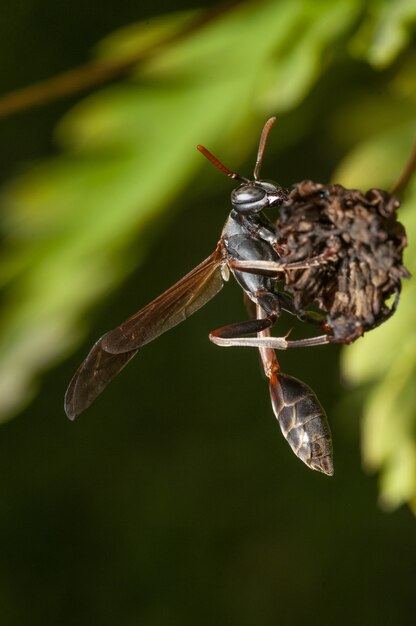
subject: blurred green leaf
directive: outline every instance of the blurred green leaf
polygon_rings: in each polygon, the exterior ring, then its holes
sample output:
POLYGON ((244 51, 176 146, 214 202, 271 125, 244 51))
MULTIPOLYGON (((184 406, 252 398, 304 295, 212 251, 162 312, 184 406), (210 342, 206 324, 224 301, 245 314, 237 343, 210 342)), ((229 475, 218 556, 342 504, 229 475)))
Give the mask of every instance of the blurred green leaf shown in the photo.
POLYGON ((416 19, 416 5, 414 0, 373 0, 369 4, 368 13, 350 47, 356 55, 366 59, 376 67, 381 68, 391 64, 402 50, 410 43, 416 19))
MULTIPOLYGON (((410 153, 416 132, 416 116, 412 108, 412 116, 404 120, 402 116, 397 116, 397 111, 391 126, 385 130, 372 135, 371 128, 361 128, 361 140, 349 152, 338 166, 332 177, 336 181, 348 188, 354 188, 367 189, 373 187, 377 187, 385 189, 391 189, 396 181, 410 153)), ((373 107, 369 107, 368 114, 377 115, 377 110, 373 107)), ((400 216, 407 210, 402 207, 400 211, 400 216)))
MULTIPOLYGON (((414 392, 416 371, 410 360, 396 358, 386 375, 375 384, 366 401, 363 425, 363 458, 365 466, 371 470, 381 470, 380 479, 380 499, 385 507, 394 508, 403 503, 414 500, 416 491, 416 452, 414 392)), ((413 359, 415 353, 413 344, 413 359)))
POLYGON ((165 40, 181 33, 184 28, 191 27, 195 19, 202 11, 185 11, 159 16, 145 21, 132 24, 120 29, 109 35, 103 40, 96 45, 94 52, 98 58, 107 59, 111 61, 128 58, 136 56, 141 52, 145 52, 157 45, 163 44, 165 40))
MULTIPOLYGON (((413 281, 405 281, 398 309, 391 320, 369 333, 365 337, 343 351, 342 360, 342 370, 347 380, 356 385, 367 383, 367 388, 362 425, 363 464, 371 471, 380 471, 380 500, 386 508, 394 508, 404 502, 416 502, 416 409, 414 401, 414 391, 416 384, 416 329, 414 323, 414 313, 416 305, 416 287, 413 281)), ((398 176, 397 163, 404 164, 409 154, 412 141, 416 136, 416 117, 411 124, 399 125, 395 128, 364 141, 348 155, 338 169, 337 180, 350 187, 354 181, 358 187, 369 188, 371 179, 381 187, 389 187, 398 176), (368 166, 376 162, 375 170, 368 166)), ((403 204, 399 211, 399 217, 405 226, 410 245, 416 238, 416 180, 413 179, 403 204)), ((414 276, 416 270, 416 253, 411 244, 405 255, 406 266, 414 276)))
POLYGON ((290 24, 291 28, 285 28, 286 38, 278 44, 275 54, 268 58, 264 71, 266 88, 259 89, 258 98, 259 105, 267 110, 283 111, 293 109, 302 99, 320 76, 325 65, 332 60, 331 48, 327 45, 330 41, 334 47, 338 37, 342 38, 345 34, 349 25, 353 23, 360 9, 360 3, 353 1, 331 3, 321 2, 314 3, 305 1, 303 12, 296 15, 297 19, 290 24))

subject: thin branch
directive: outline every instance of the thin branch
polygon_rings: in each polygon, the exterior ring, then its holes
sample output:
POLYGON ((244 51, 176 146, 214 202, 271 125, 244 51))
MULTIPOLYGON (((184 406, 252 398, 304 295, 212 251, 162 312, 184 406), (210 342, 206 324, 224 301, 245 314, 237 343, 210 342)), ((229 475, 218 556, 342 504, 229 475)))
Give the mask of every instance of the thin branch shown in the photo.
POLYGON ((400 197, 402 195, 416 170, 416 142, 415 142, 412 149, 409 157, 399 177, 391 190, 391 194, 400 197))
POLYGON ((119 60, 97 60, 78 67, 41 82, 7 93, 0 98, 0 118, 4 118, 17 112, 29 109, 33 107, 47 104, 55 100, 87 90, 127 74, 131 69, 164 49, 168 46, 192 34, 240 4, 241 0, 230 0, 212 8, 208 9, 199 14, 180 30, 144 50, 134 53, 119 60))

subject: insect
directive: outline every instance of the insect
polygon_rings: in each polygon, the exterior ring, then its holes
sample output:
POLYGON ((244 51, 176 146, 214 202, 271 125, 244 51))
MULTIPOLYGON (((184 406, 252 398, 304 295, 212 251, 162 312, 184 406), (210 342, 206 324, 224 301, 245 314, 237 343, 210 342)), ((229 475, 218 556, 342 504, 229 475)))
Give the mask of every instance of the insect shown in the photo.
POLYGON ((277 283, 292 275, 315 270, 331 264, 336 258, 334 247, 330 245, 317 254, 313 247, 302 260, 285 259, 279 231, 264 214, 265 209, 282 207, 288 200, 288 192, 275 183, 259 179, 265 147, 270 130, 275 120, 274 116, 266 122, 261 135, 253 177, 249 179, 228 169, 204 147, 198 146, 201 153, 226 175, 240 183, 231 193, 231 210, 216 248, 211 255, 174 285, 115 329, 108 332, 97 341, 72 378, 65 396, 65 411, 72 420, 87 408, 142 347, 189 317, 217 294, 232 273, 244 292, 254 312, 252 319, 228 325, 210 332, 209 339, 219 346, 250 346, 258 348, 263 368, 268 379, 272 406, 284 436, 297 456, 310 468, 328 475, 333 475, 332 441, 328 422, 324 411, 312 389, 299 380, 282 372, 274 350, 321 345, 338 341, 345 341, 345 337, 334 337, 333 329, 326 322, 331 316, 317 315, 304 309, 309 302, 296 303, 296 298, 277 289, 277 283), (303 321, 320 325, 326 334, 299 340, 290 340, 286 337, 271 337, 270 330, 284 310, 303 321))

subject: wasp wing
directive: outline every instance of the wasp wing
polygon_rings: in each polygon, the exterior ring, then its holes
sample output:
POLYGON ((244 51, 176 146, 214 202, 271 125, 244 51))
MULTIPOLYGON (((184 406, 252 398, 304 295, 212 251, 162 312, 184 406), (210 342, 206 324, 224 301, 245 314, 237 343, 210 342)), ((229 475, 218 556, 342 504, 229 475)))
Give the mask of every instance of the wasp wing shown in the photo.
POLYGON ((107 333, 102 339, 102 346, 105 351, 113 354, 117 354, 136 350, 186 319, 194 313, 219 292, 223 285, 221 270, 223 259, 219 246, 215 252, 178 282, 145 307, 136 313, 117 328, 107 333))
POLYGON ((68 387, 65 397, 65 411, 69 418, 73 419, 91 405, 95 399, 136 354, 139 348, 189 317, 219 292, 223 285, 221 273, 222 256, 218 247, 215 252, 178 282, 156 299, 138 312, 117 328, 107 333, 97 341, 74 375, 68 387))
POLYGON ((68 417, 72 420, 89 407, 96 398, 114 378, 136 354, 138 350, 135 350, 116 355, 108 353, 101 346, 102 337, 95 344, 72 378, 65 395, 65 411, 68 417))

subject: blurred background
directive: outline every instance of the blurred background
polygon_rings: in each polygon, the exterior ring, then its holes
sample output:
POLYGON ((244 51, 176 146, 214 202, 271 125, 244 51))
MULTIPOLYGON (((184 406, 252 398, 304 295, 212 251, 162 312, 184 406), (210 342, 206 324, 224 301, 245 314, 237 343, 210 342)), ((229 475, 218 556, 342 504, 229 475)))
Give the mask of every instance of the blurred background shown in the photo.
MULTIPOLYGON (((2 236, 0 338, 0 617, 6 625, 83 624, 161 626, 208 625, 413 624, 416 550, 415 287, 407 280, 396 316, 343 351, 333 346, 281 354, 282 369, 311 385, 328 413, 334 440, 335 476, 331 479, 308 470, 291 452, 275 421, 255 350, 222 350, 208 342, 208 331, 246 317, 240 290, 230 282, 216 298, 184 324, 147 346, 84 415, 71 424, 63 413, 63 398, 68 382, 94 341, 174 283, 213 251, 230 208, 231 182, 194 150, 197 143, 205 144, 229 167, 249 176, 253 169, 259 133, 269 115, 279 116, 267 146, 262 175, 287 187, 303 178, 361 188, 391 188, 409 155, 416 133, 416 9, 413 1, 295 0, 215 3, 188 1, 140 3, 103 0, 99 6, 79 1, 3 0, 0 39, 3 72, 0 77, 0 195, 2 236)), ((416 181, 411 182, 399 213, 410 237, 404 263, 415 274, 416 181)), ((279 334, 293 326, 293 319, 283 319, 279 334)), ((311 331, 296 326, 297 337, 311 331)))

